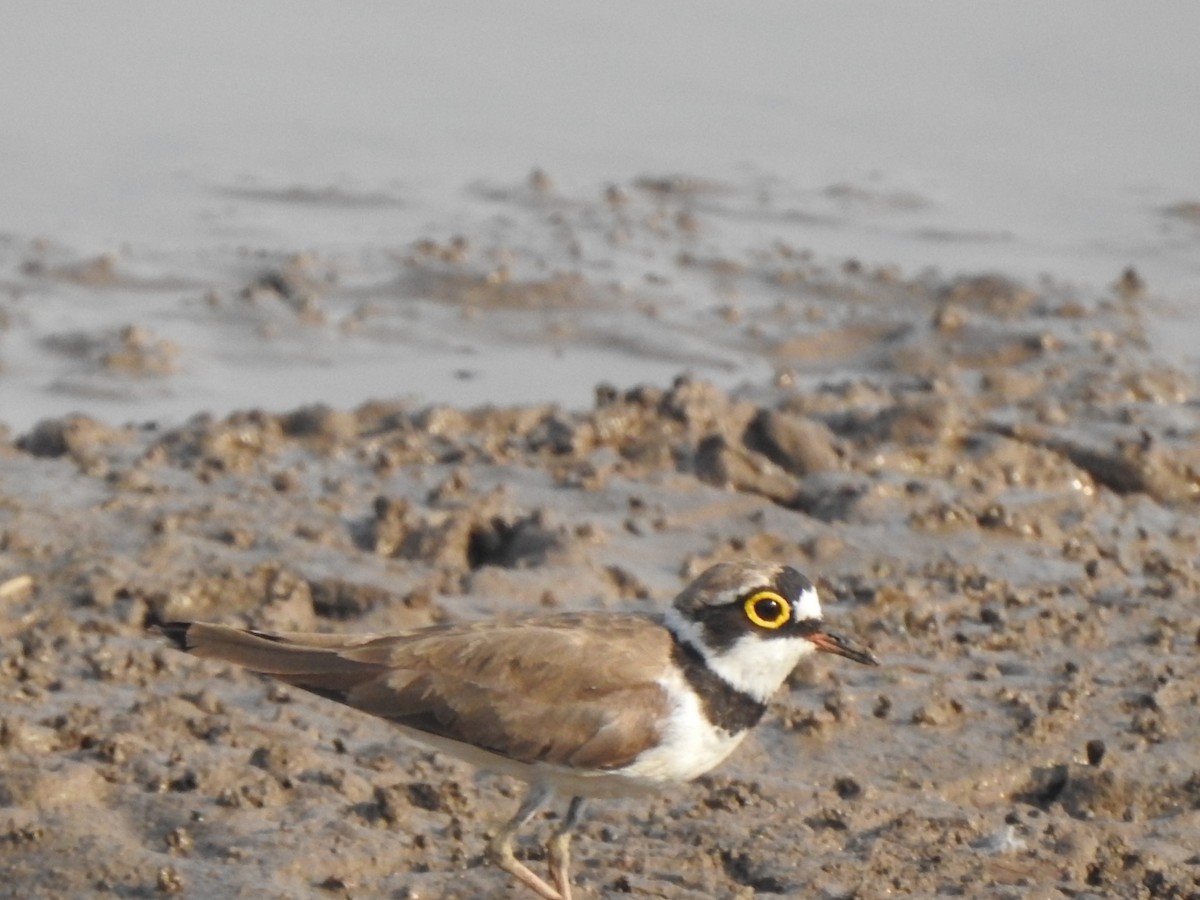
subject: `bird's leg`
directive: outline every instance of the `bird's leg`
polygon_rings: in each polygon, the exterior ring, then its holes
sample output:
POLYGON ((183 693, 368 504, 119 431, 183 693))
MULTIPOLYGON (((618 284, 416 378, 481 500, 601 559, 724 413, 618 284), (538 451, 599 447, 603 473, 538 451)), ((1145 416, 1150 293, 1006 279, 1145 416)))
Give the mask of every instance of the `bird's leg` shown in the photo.
POLYGON ((571 900, 571 884, 569 870, 569 847, 573 832, 583 818, 585 807, 585 798, 577 796, 572 798, 566 815, 554 832, 548 844, 548 859, 551 879, 563 900, 571 900))
POLYGON ((526 825, 534 816, 546 806, 553 794, 552 788, 545 784, 534 784, 516 813, 490 840, 488 846, 488 858, 503 870, 517 879, 544 900, 564 900, 563 895, 532 871, 515 857, 513 843, 516 832, 526 825))

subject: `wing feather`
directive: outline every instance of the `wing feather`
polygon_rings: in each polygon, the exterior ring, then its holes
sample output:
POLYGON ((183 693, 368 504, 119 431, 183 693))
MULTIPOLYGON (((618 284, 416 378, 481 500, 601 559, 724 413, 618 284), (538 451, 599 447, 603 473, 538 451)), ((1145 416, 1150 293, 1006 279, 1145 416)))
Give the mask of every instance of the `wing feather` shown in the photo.
POLYGON ((629 763, 658 739, 657 724, 668 702, 658 681, 670 659, 671 637, 654 619, 627 615, 571 614, 512 622, 440 626, 398 635, 345 637, 301 634, 268 634, 206 624, 168 625, 163 630, 182 647, 199 656, 231 662, 409 728, 478 747, 523 763, 543 762, 571 767, 612 769, 629 763))

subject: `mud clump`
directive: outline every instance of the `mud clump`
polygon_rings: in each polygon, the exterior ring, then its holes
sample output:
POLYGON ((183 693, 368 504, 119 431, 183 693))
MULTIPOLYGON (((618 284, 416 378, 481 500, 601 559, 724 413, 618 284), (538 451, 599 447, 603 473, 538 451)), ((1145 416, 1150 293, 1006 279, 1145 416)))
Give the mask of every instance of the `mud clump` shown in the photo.
POLYGON ((743 440, 748 449, 755 450, 794 476, 801 478, 811 474, 837 470, 840 466, 840 457, 832 431, 822 423, 770 409, 760 409, 747 427, 743 440))
POLYGON ((37 457, 52 458, 67 456, 83 467, 102 458, 112 446, 129 443, 131 436, 126 432, 108 426, 86 416, 77 415, 60 419, 44 420, 28 433, 19 437, 15 443, 16 448, 37 457))

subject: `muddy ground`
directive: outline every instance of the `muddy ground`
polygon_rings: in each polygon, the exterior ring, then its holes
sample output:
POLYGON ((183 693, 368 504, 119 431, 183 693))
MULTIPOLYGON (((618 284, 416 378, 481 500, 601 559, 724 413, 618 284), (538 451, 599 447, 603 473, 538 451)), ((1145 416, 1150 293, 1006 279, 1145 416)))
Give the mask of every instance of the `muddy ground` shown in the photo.
MULTIPOLYGON (((1200 523, 1200 412, 1196 382, 1157 361, 1143 339, 1142 288, 1133 271, 1102 296, 1086 297, 994 277, 908 279, 851 264, 815 284, 780 255, 721 277, 805 281, 806 301, 741 311, 713 320, 771 363, 776 378, 729 392, 694 378, 624 390, 598 386, 593 409, 419 407, 393 402, 196 417, 180 427, 112 427, 82 416, 48 420, 0 441, 0 893, 22 898, 91 896, 467 898, 520 895, 482 856, 486 832, 513 811, 521 787, 399 740, 384 723, 169 649, 146 626, 161 619, 204 619, 292 630, 381 631, 543 609, 661 609, 688 577, 715 560, 750 556, 791 562, 819 583, 830 620, 871 644, 883 662, 877 670, 824 659, 798 671, 757 731, 719 771, 648 801, 597 803, 577 839, 576 880, 580 897, 1200 897, 1200 523)), ((135 332, 92 354, 98 365, 170 370, 172 351, 135 332)), ((516 303, 528 284, 470 282, 483 307, 516 303)), ((524 302, 588 303, 588 293, 551 287, 524 302)), ((526 833, 521 853, 540 869, 540 844, 526 833)), ((257 288, 289 296, 280 273, 257 288)))

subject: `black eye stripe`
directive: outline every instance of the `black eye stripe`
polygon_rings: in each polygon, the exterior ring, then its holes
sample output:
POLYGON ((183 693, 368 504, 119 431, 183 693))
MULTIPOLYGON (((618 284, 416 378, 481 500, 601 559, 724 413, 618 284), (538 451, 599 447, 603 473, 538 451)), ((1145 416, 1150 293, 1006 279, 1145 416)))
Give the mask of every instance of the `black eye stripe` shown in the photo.
MULTIPOLYGON (((704 643, 714 651, 721 652, 748 635, 754 635, 764 640, 803 636, 820 630, 820 621, 815 619, 798 620, 794 617, 799 611, 795 604, 799 596, 784 594, 777 584, 767 584, 744 591, 723 603, 698 607, 690 611, 688 616, 702 629, 704 643), (755 624, 748 614, 747 606, 758 606, 747 602, 760 594, 767 594, 757 602, 770 601, 776 606, 781 602, 790 609, 786 618, 778 627, 765 627, 755 624), (770 598, 769 594, 779 594, 779 599, 770 598)), ((772 621, 771 615, 759 615, 764 621, 772 621)), ((797 573, 798 577, 807 584, 805 579, 797 573)), ((772 614, 778 616, 779 610, 772 614)))
POLYGON ((814 618, 810 618, 800 620, 794 623, 794 632, 798 632, 800 635, 807 636, 820 632, 822 629, 822 620, 814 618))
POLYGON ((763 640, 798 638, 821 631, 820 615, 815 603, 815 587, 805 575, 790 567, 751 567, 740 573, 737 566, 725 564, 708 570, 711 575, 704 584, 699 579, 678 597, 674 605, 675 609, 690 625, 686 633, 697 633, 698 642, 718 654, 741 640, 750 637, 763 640), (756 608, 756 601, 772 596, 785 608, 774 612, 768 607, 756 608), (814 618, 798 618, 816 613, 814 618))

